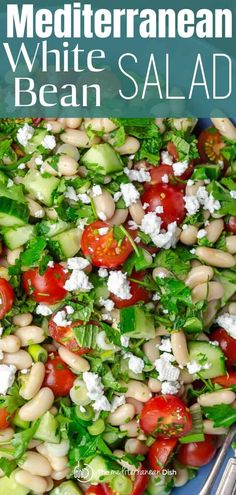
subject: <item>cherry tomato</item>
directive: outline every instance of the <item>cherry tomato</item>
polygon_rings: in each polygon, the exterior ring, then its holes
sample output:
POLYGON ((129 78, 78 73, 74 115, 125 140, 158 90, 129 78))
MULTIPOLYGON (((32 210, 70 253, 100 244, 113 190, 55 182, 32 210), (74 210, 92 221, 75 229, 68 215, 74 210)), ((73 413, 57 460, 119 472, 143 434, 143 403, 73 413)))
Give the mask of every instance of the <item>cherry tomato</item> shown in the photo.
POLYGON ((143 465, 141 465, 139 470, 136 475, 134 481, 133 490, 131 494, 132 495, 141 495, 145 492, 146 486, 147 488, 149 478, 147 473, 143 465))
POLYGON ((53 267, 48 267, 43 275, 40 275, 38 268, 31 269, 27 271, 23 274, 23 286, 25 291, 28 295, 33 297, 37 302, 45 302, 49 304, 53 304, 61 300, 66 296, 67 292, 64 288, 64 285, 67 278, 67 275, 61 265, 56 262, 53 267))
POLYGON ((221 151, 224 146, 224 142, 222 136, 218 130, 214 127, 212 127, 203 130, 199 136, 198 141, 198 148, 200 156, 202 162, 209 162, 209 161, 214 163, 219 161, 223 159, 221 153, 221 151))
POLYGON ((210 338, 213 341, 217 341, 227 359, 227 366, 231 367, 232 366, 236 365, 236 339, 235 339, 228 334, 224 329, 220 327, 215 330, 211 333, 210 338))
POLYGON ((71 388, 72 388, 74 381, 76 377, 61 358, 55 354, 51 359, 50 357, 45 365, 45 376, 43 386, 49 387, 53 392, 55 397, 63 397, 68 395, 71 388))
POLYGON ((156 167, 152 167, 149 171, 151 176, 151 181, 147 184, 153 185, 160 184, 158 183, 163 183, 162 179, 165 174, 169 177, 169 181, 171 184, 175 184, 179 186, 178 187, 182 188, 185 186, 182 184, 178 183, 178 179, 182 180, 186 180, 190 178, 193 172, 194 167, 192 162, 191 162, 185 172, 181 175, 177 177, 174 174, 174 172, 172 166, 168 165, 162 164, 156 167))
POLYGON ((230 233, 236 234, 236 216, 230 216, 228 220, 226 221, 225 222, 225 230, 228 232, 232 232, 230 233))
POLYGON ((162 395, 151 398, 148 402, 146 402, 141 412, 140 419, 140 425, 146 434, 154 434, 158 437, 179 437, 186 434, 192 428, 192 420, 189 411, 183 402, 179 398, 172 395, 162 395))
POLYGON ((156 440, 151 446, 148 453, 148 457, 151 468, 155 471, 158 472, 163 468, 177 444, 177 439, 173 438, 167 439, 161 439, 163 438, 156 440))
POLYGON ((6 429, 9 425, 10 423, 8 419, 9 419, 9 413, 8 413, 6 408, 0 408, 0 430, 6 429))
POLYGON ((0 278, 0 320, 4 318, 6 314, 10 311, 13 305, 14 299, 14 293, 12 288, 8 281, 2 278, 0 278))
POLYGON ((236 371, 230 371, 226 373, 228 374, 227 375, 223 375, 212 379, 212 381, 213 383, 221 385, 222 387, 226 387, 227 388, 233 386, 231 385, 236 385, 236 371))
POLYGON ((102 485, 92 485, 86 490, 85 495, 105 495, 104 489, 103 489, 102 485))
POLYGON ((53 314, 49 321, 48 327, 51 337, 57 342, 64 346, 71 351, 78 355, 87 353, 91 350, 84 348, 80 348, 76 339, 73 332, 73 328, 83 323, 80 321, 76 321, 67 326, 58 326, 54 320, 55 314, 53 314))
MULTIPOLYGON (((118 297, 114 295, 111 296, 112 300, 115 302, 116 308, 121 309, 121 308, 130 306, 135 304, 140 301, 144 302, 145 303, 149 301, 150 295, 148 291, 140 285, 137 283, 131 281, 130 284, 130 291, 132 295, 132 297, 131 298, 127 300, 123 300, 118 297)), ((145 276, 145 272, 143 271, 141 272, 137 272, 139 273, 133 272, 130 276, 130 278, 133 278, 141 281, 143 280, 145 276)))
POLYGON ((162 227, 167 228, 168 224, 176 221, 178 224, 182 222, 185 217, 185 207, 183 197, 183 192, 179 188, 179 187, 167 184, 158 184, 153 186, 146 190, 142 196, 142 203, 148 203, 149 205, 146 211, 147 212, 155 211, 158 206, 163 206, 163 213, 157 215, 162 218, 162 227))
POLYGON ((43 119, 41 118, 33 118, 32 121, 33 119, 33 124, 36 126, 38 126, 43 119))
POLYGON ((122 264, 133 250, 133 248, 126 236, 122 241, 118 241, 114 238, 113 231, 113 227, 106 223, 99 220, 86 227, 83 233, 81 244, 81 249, 84 255, 90 257, 93 264, 98 267, 115 268, 122 264), (108 229, 104 236, 99 233, 99 229, 104 229, 108 229))
POLYGON ((216 452, 218 445, 217 437, 212 435, 207 435, 206 433, 204 442, 195 442, 182 445, 181 446, 177 455, 178 461, 182 464, 192 467, 200 467, 205 465, 209 463, 213 458, 216 452))

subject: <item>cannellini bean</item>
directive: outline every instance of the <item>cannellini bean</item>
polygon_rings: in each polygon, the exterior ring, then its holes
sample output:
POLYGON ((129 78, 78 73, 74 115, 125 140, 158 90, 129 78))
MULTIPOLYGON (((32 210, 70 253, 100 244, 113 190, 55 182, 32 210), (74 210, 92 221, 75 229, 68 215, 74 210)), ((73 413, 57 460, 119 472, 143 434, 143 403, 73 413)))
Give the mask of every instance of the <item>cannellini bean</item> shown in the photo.
POLYGON ((151 391, 151 392, 156 393, 157 393, 161 391, 161 382, 158 380, 153 378, 149 378, 148 382, 148 386, 151 391))
POLYGON ((233 302, 229 304, 228 308, 228 312, 232 315, 236 315, 236 302, 233 302))
POLYGON ((62 471, 67 468, 68 462, 67 456, 55 457, 50 456, 49 459, 50 463, 52 467, 53 471, 62 471))
POLYGON ((35 325, 30 325, 28 326, 20 327, 15 331, 15 335, 20 339, 22 348, 23 347, 25 347, 31 344, 38 344, 44 341, 45 339, 45 334, 43 328, 39 327, 35 325))
POLYGON ((127 403, 132 404, 135 408, 135 413, 139 415, 141 412, 143 408, 144 404, 141 402, 133 398, 129 397, 128 397, 126 401, 127 403))
POLYGON ((24 405, 19 409, 19 415, 22 420, 27 421, 33 421, 41 416, 50 409, 52 405, 54 400, 54 396, 52 390, 47 387, 43 387, 35 396, 34 398, 24 405))
MULTIPOLYGON (((26 200, 29 208, 30 216, 37 218, 43 218, 45 214, 45 211, 43 207, 38 203, 34 200, 32 199, 28 196, 26 196, 26 200)), ((52 168, 53 172, 55 172, 54 168, 53 170, 52 168)), ((51 167, 50 168, 51 170, 51 167)))
POLYGON ((129 380, 128 384, 124 384, 124 386, 127 386, 127 390, 125 394, 126 397, 131 397, 141 402, 147 402, 152 396, 152 395, 147 385, 142 382, 134 380, 129 380))
POLYGON ((231 254, 235 254, 236 252, 236 235, 232 235, 234 236, 228 236, 226 239, 226 247, 227 251, 231 254))
POLYGON ((20 247, 13 250, 7 250, 7 261, 9 264, 10 265, 15 265, 16 261, 19 257, 24 248, 20 247))
POLYGON ((95 137, 91 140, 90 140, 85 131, 78 130, 72 129, 67 129, 65 132, 60 135, 60 140, 66 144, 71 144, 79 148, 87 148, 91 147, 92 144, 96 144, 100 141, 99 138, 95 137))
POLYGON ((14 430, 12 428, 8 427, 4 429, 2 429, 0 431, 0 444, 4 442, 7 442, 11 440, 14 434, 14 430))
POLYGON ((185 192, 186 196, 196 196, 196 194, 199 188, 203 186, 204 186, 204 181, 202 180, 198 181, 197 181, 192 185, 187 185, 186 188, 185 192))
POLYGON ((40 446, 41 442, 40 440, 31 439, 28 446, 29 449, 35 449, 39 444, 40 446))
POLYGON ((204 433, 209 434, 223 435, 227 433, 228 429, 223 427, 214 427, 214 422, 211 420, 203 420, 203 429, 204 433))
POLYGON ((63 176, 73 176, 77 173, 78 169, 78 162, 73 158, 68 155, 64 154, 63 154, 59 157, 58 164, 58 175, 63 176))
POLYGON ((112 218, 115 212, 115 203, 112 196, 108 191, 104 190, 103 189, 102 194, 101 194, 94 197, 93 200, 94 206, 97 214, 99 218, 108 220, 112 218))
POLYGON ((107 222, 111 225, 122 225, 126 220, 128 216, 129 211, 127 211, 129 210, 125 208, 123 209, 116 209, 114 214, 110 220, 107 222))
POLYGON ((205 229, 207 233, 207 238, 209 241, 210 242, 215 243, 218 239, 222 233, 224 229, 224 221, 220 218, 212 221, 211 221, 209 225, 205 227, 205 229))
POLYGON ((120 425, 120 430, 123 431, 127 432, 127 436, 130 437, 136 437, 138 436, 140 432, 140 428, 138 422, 134 419, 126 424, 120 425))
POLYGON ((198 230, 196 226, 192 225, 188 225, 186 229, 182 230, 181 234, 180 235, 180 241, 185 245, 191 246, 192 245, 196 243, 197 239, 198 230))
POLYGON ((144 343, 143 347, 143 351, 148 358, 151 362, 152 363, 154 363, 156 359, 158 359, 160 354, 159 351, 158 347, 160 344, 160 337, 155 337, 154 339, 150 339, 149 341, 144 343))
POLYGON ((91 127, 92 130, 97 131, 102 131, 106 133, 110 133, 111 132, 117 128, 117 125, 112 122, 113 121, 107 118, 93 118, 91 119, 85 119, 85 127, 91 127))
POLYGON ((128 155, 136 153, 139 149, 140 148, 140 144, 138 140, 134 137, 130 136, 127 136, 125 142, 121 147, 117 147, 115 148, 117 152, 121 155, 128 155))
POLYGON ((39 391, 42 385, 44 379, 45 373, 45 368, 44 364, 40 362, 35 362, 37 363, 34 363, 31 369, 29 374, 23 376, 24 380, 19 392, 19 393, 25 400, 29 400, 33 398, 39 391))
POLYGON ((129 212, 132 219, 137 225, 140 225, 145 214, 142 204, 140 200, 137 200, 136 202, 132 204, 129 208, 129 212))
POLYGON ((58 147, 57 152, 59 154, 66 155, 72 158, 77 162, 78 162, 80 157, 80 153, 78 149, 75 146, 67 144, 63 144, 58 147))
POLYGON ((220 132, 223 136, 229 139, 236 140, 236 129, 234 125, 229 119, 224 117, 219 117, 221 118, 211 118, 211 120, 213 124, 220 132))
POLYGON ((15 366, 19 370, 23 369, 28 368, 32 365, 32 359, 28 352, 25 351, 21 349, 20 350, 14 353, 5 353, 3 358, 2 363, 7 364, 11 364, 15 366))
POLYGON ((67 455, 69 450, 69 442, 66 438, 65 440, 62 440, 59 444, 55 444, 48 442, 45 443, 47 449, 50 456, 53 457, 63 457, 67 455))
POLYGON ((233 256, 229 253, 227 253, 221 250, 207 247, 198 247, 196 250, 196 256, 197 256, 211 266, 213 266, 221 268, 229 268, 235 266, 235 260, 233 256))
POLYGON ((177 332, 173 332, 171 335, 171 343, 173 352, 175 359, 179 365, 185 366, 189 361, 190 360, 188 350, 187 343, 185 335, 183 331, 179 331, 177 332))
POLYGON ((213 278, 214 274, 212 267, 205 265, 201 265, 191 269, 187 276, 185 280, 185 284, 191 289, 198 285, 209 281, 213 278))
POLYGON ((113 426, 119 426, 130 420, 132 420, 135 415, 135 409, 133 405, 131 404, 125 403, 119 407, 112 413, 110 413, 107 419, 107 422, 113 426))
POLYGON ((174 479, 174 486, 176 487, 180 487, 185 485, 188 481, 189 477, 187 468, 180 468, 179 466, 175 466, 175 469, 176 473, 174 479))
POLYGON ((23 327, 30 325, 33 319, 33 316, 30 314, 32 313, 24 313, 16 315, 13 317, 13 321, 14 325, 18 326, 23 327))
POLYGON ((45 491, 49 492, 53 489, 54 485, 54 483, 51 477, 46 477, 47 485, 47 490, 45 491))
POLYGON ((66 127, 70 128, 71 129, 78 129, 80 126, 82 122, 82 118, 65 118, 65 123, 66 127))
POLYGON ((50 464, 46 458, 40 454, 36 452, 32 451, 27 451, 29 452, 26 452, 23 458, 23 463, 22 460, 19 464, 21 468, 27 471, 33 475, 44 476, 48 476, 51 474, 52 470, 50 464))
POLYGON ((206 299, 208 302, 213 300, 220 299, 223 297, 224 293, 224 289, 223 285, 219 282, 211 281, 213 282, 198 284, 192 291, 192 299, 194 303, 206 299))
POLYGON ((20 338, 14 335, 7 335, 9 336, 2 337, 0 340, 0 350, 4 352, 10 353, 14 353, 18 351, 20 349, 21 345, 21 343, 20 338))
POLYGON ((161 133, 164 133, 166 128, 164 121, 164 119, 162 118, 156 118, 155 121, 156 124, 159 128, 161 133))
POLYGON ((58 215, 55 209, 53 208, 47 208, 46 207, 45 212, 47 216, 50 220, 57 220, 58 216, 58 215))
POLYGON ((219 300, 213 300, 209 302, 206 309, 203 313, 203 316, 204 324, 207 328, 208 327, 212 324, 216 314, 218 310, 219 302, 219 300))
POLYGON ((148 451, 149 450, 148 448, 144 443, 137 439, 128 439, 125 443, 125 452, 126 452, 130 454, 136 454, 145 455, 148 451))
POLYGON ((15 474, 15 481, 19 484, 32 491, 38 493, 45 493, 45 492, 47 488, 47 482, 43 477, 36 475, 34 475, 25 470, 18 470, 15 474))
POLYGON ((198 403, 203 407, 212 406, 220 404, 229 404, 233 403, 236 398, 236 394, 230 390, 224 389, 225 390, 220 390, 215 392, 207 393, 203 394, 197 398, 198 403))
POLYGON ((62 360, 77 372, 82 372, 89 371, 90 367, 89 362, 84 358, 75 354, 64 347, 60 346, 58 350, 58 352, 62 360))
POLYGON ((155 329, 156 336, 169 336, 170 334, 168 330, 162 325, 161 325, 155 329))
POLYGON ((163 278, 166 277, 173 277, 173 274, 167 269, 162 267, 158 267, 153 270, 152 275, 154 279, 154 280, 159 277, 163 278))
POLYGON ((53 471, 51 475, 52 479, 55 480, 59 480, 57 481, 64 479, 67 475, 69 472, 69 468, 65 468, 64 470, 60 471, 53 471))
POLYGON ((50 130, 52 134, 57 134, 64 130, 64 124, 58 121, 54 120, 49 120, 47 123, 48 127, 50 130))
POLYGON ((91 400, 88 395, 88 391, 85 384, 82 379, 77 378, 74 382, 74 384, 69 393, 71 398, 72 402, 78 405, 84 406, 88 405, 91 401, 91 400))
POLYGON ((187 369, 181 369, 180 372, 180 376, 179 380, 183 382, 185 384, 189 384, 193 382, 194 380, 194 379, 193 375, 188 372, 187 369))

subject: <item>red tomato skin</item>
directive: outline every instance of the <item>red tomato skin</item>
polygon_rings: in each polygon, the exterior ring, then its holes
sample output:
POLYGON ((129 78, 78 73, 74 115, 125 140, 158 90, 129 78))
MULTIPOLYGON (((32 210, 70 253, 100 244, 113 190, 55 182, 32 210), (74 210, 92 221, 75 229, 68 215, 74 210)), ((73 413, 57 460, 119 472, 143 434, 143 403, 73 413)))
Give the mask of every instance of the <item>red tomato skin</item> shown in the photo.
POLYGON ((3 430, 9 427, 10 423, 8 419, 9 417, 9 413, 8 413, 6 408, 0 408, 0 430, 3 430))
POLYGON ((166 438, 170 437, 175 438, 185 435, 192 427, 192 419, 189 411, 183 402, 179 398, 172 395, 160 395, 150 399, 144 406, 141 412, 140 419, 140 427, 148 434, 155 434, 157 437, 166 438))
POLYGON ((142 203, 148 203, 149 207, 146 209, 146 213, 151 212, 156 210, 157 206, 162 206, 164 211, 159 215, 162 219, 162 223, 161 227, 167 228, 168 224, 176 221, 178 225, 180 223, 184 220, 186 214, 184 202, 183 197, 183 193, 178 186, 175 186, 167 184, 158 184, 147 189, 142 196, 142 203))
POLYGON ((13 289, 7 280, 0 278, 0 296, 1 300, 0 309, 0 320, 4 318, 6 314, 10 311, 13 305, 14 301, 14 293, 13 289))
POLYGON ((105 495, 104 489, 103 489, 102 485, 92 485, 86 490, 85 495, 105 495))
POLYGON ((53 304, 62 300, 66 296, 67 292, 64 288, 64 285, 68 275, 65 272, 63 268, 59 263, 55 263, 53 267, 48 267, 43 276, 39 274, 38 268, 31 269, 25 272, 24 272, 22 280, 23 280, 23 286, 26 293, 38 302, 45 302, 49 304, 53 304))
POLYGON ((214 127, 210 127, 203 130, 200 134, 198 138, 198 149, 200 157, 200 161, 203 163, 211 162, 214 163, 221 159, 222 159, 221 150, 224 146, 223 138, 219 131, 214 127))
POLYGON ((65 327, 61 327, 56 324, 53 319, 55 315, 54 313, 49 321, 48 326, 51 337, 57 342, 59 343, 75 354, 80 355, 90 352, 90 349, 84 348, 80 348, 76 339, 73 333, 73 328, 81 324, 83 322, 77 321, 74 322, 70 325, 65 327))
MULTIPOLYGON (((131 298, 127 300, 123 300, 114 295, 111 295, 111 299, 114 301, 116 308, 121 309, 121 308, 131 306, 135 304, 140 301, 146 303, 150 300, 150 295, 148 291, 140 285, 137 283, 131 281, 130 284, 130 291, 132 295, 132 297, 131 298)), ((145 278, 145 273, 146 272, 142 271, 137 273, 133 272, 130 276, 130 278, 133 278, 141 281, 145 278)))
POLYGON ((154 442, 151 446, 148 453, 148 459, 151 467, 154 471, 158 472, 162 470, 170 456, 177 444, 177 439, 173 438, 168 438, 170 439, 159 439, 154 442))
POLYGON ((170 141, 167 144, 167 149, 168 153, 172 155, 173 159, 176 161, 178 161, 179 157, 179 155, 176 147, 174 143, 170 141))
POLYGON ((205 440, 202 442, 195 442, 181 445, 177 455, 178 461, 182 464, 192 467, 200 467, 205 465, 209 463, 213 458, 217 450, 218 444, 217 436, 205 434, 205 440))
POLYGON ((54 357, 50 358, 45 365, 45 376, 43 386, 48 387, 53 391, 55 397, 64 397, 68 395, 76 377, 61 358, 55 354, 54 357))
POLYGON ((81 249, 84 255, 90 257, 93 265, 98 267, 111 268, 116 268, 122 264, 133 250, 133 248, 129 240, 125 237, 119 247, 117 242, 114 238, 112 228, 110 225, 102 221, 98 220, 87 226, 83 233, 81 243, 81 249), (109 232, 104 235, 100 235, 98 230, 102 228, 108 228, 109 232))
POLYGON ((185 172, 180 176, 176 177, 174 174, 173 167, 170 165, 162 164, 158 166, 154 167, 154 166, 149 170, 151 177, 151 181, 147 184, 151 185, 155 185, 163 182, 162 181, 162 177, 167 174, 169 178, 169 182, 172 184, 178 185, 178 187, 184 187, 184 184, 179 184, 178 179, 182 180, 186 180, 190 178, 193 172, 194 168, 193 162, 191 162, 185 172))
POLYGON ((231 367, 235 365, 236 365, 236 339, 235 339, 228 334, 223 328, 219 327, 211 333, 210 338, 212 341, 216 341, 220 344, 219 345, 227 359, 226 361, 227 367, 231 367))
POLYGON ((230 216, 227 222, 225 222, 224 226, 226 231, 231 233, 236 234, 236 216, 230 216))
POLYGON ((133 490, 131 494, 132 495, 141 495, 144 493, 147 486, 148 485, 149 477, 143 465, 141 465, 139 471, 136 475, 134 481, 133 490))
POLYGON ((226 373, 228 374, 227 375, 223 375, 215 378, 212 378, 212 382, 215 384, 218 384, 222 386, 227 388, 232 386, 235 385, 236 385, 236 371, 230 371, 226 373))

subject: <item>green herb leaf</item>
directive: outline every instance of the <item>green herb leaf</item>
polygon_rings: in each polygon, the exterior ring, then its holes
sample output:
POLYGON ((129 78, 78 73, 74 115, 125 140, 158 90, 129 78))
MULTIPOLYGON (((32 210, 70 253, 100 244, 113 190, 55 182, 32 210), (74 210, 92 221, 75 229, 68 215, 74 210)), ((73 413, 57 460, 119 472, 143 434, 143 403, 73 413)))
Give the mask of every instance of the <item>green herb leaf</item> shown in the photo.
POLYGON ((225 404, 221 403, 223 404, 218 404, 214 406, 204 407, 203 408, 204 415, 209 419, 213 421, 214 423, 214 427, 223 427, 227 428, 234 424, 236 421, 236 410, 230 405, 225 404))

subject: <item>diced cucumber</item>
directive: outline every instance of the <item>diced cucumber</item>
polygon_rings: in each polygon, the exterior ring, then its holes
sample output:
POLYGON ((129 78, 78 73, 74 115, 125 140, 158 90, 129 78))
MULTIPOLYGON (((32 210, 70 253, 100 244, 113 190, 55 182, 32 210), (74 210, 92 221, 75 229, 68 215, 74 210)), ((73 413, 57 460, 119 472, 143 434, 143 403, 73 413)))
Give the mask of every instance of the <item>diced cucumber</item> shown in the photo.
POLYGON ((235 291, 236 277, 236 273, 231 270, 227 269, 223 269, 225 270, 217 271, 217 280, 223 285, 224 289, 224 295, 222 299, 221 300, 221 307, 223 307, 229 300, 234 295, 235 291))
POLYGON ((50 412, 46 412, 42 417, 40 421, 39 425, 34 435, 34 439, 46 441, 52 443, 59 443, 60 441, 60 437, 58 433, 59 431, 59 427, 58 423, 56 419, 50 412))
POLYGON ((12 227, 13 226, 23 225, 28 222, 29 215, 29 211, 27 205, 18 202, 6 197, 0 197, 0 226, 12 227))
POLYGON ((4 242, 9 249, 13 250, 25 244, 31 239, 34 234, 35 227, 32 225, 24 225, 26 226, 19 227, 15 229, 11 229, 7 230, 3 233, 3 236, 4 242))
POLYGON ((72 481, 64 481, 66 482, 62 482, 59 486, 55 487, 51 492, 50 490, 50 495, 83 495, 83 493, 77 485, 72 481))
POLYGON ((186 332, 193 333, 199 333, 203 330, 203 326, 202 322, 199 318, 195 317, 190 317, 192 318, 188 318, 184 324, 183 327, 186 332))
POLYGON ((54 176, 48 177, 42 177, 41 173, 36 170, 32 169, 28 171, 23 180, 23 183, 27 191, 32 195, 34 199, 38 200, 47 206, 51 206, 53 202, 53 194, 58 186, 60 180, 54 176))
POLYGON ((109 474, 110 468, 109 464, 102 456, 98 455, 96 455, 87 465, 88 469, 91 474, 90 480, 88 480, 92 483, 98 483, 102 480, 103 482, 107 480, 110 481, 111 477, 109 474))
POLYGON ((31 490, 18 484, 15 480, 15 471, 10 475, 9 479, 6 475, 2 478, 0 478, 0 494, 9 495, 27 495, 30 491, 31 490))
POLYGON ((191 429, 186 435, 179 438, 180 443, 184 444, 194 442, 200 442, 204 441, 205 438, 203 430, 203 425, 201 407, 200 405, 196 403, 190 410, 191 415, 192 419, 192 427, 191 429))
POLYGON ((81 160, 82 164, 88 168, 93 170, 97 169, 97 171, 104 175, 111 173, 122 171, 124 167, 124 165, 118 153, 113 149, 111 145, 107 143, 102 144, 94 145, 84 154, 81 160))
POLYGON ((113 477, 112 478, 109 484, 111 488, 115 493, 119 493, 119 495, 130 495, 133 491, 133 483, 129 477, 124 475, 125 474, 118 474, 113 477))
POLYGON ((71 228, 71 225, 68 223, 61 220, 55 222, 45 221, 41 222, 42 227, 45 227, 45 237, 50 238, 63 232, 71 228))
POLYGON ((51 238, 48 243, 49 249, 54 257, 58 260, 63 260, 75 256, 78 252, 80 248, 81 243, 82 231, 77 228, 68 230, 51 238))
POLYGON ((189 341, 188 346, 190 361, 195 361, 201 365, 207 363, 210 365, 209 369, 204 369, 200 371, 201 376, 206 379, 213 378, 222 375, 226 375, 225 362, 225 357, 220 347, 214 345, 209 342, 203 341, 189 341))
POLYGON ((133 338, 139 338, 150 339, 155 337, 155 331, 154 320, 151 315, 148 314, 143 310, 139 307, 134 305, 134 306, 125 307, 120 310, 120 329, 121 333, 133 338))
POLYGON ((33 136, 29 141, 27 145, 27 146, 24 147, 26 154, 30 154, 34 153, 37 149, 39 145, 41 145, 42 142, 44 138, 48 132, 46 129, 36 129, 33 136))
POLYGON ((156 477, 154 476, 150 476, 149 478, 149 482, 145 492, 145 495, 168 495, 171 493, 173 486, 174 478, 173 480, 173 475, 166 474, 166 475, 158 473, 156 477))

